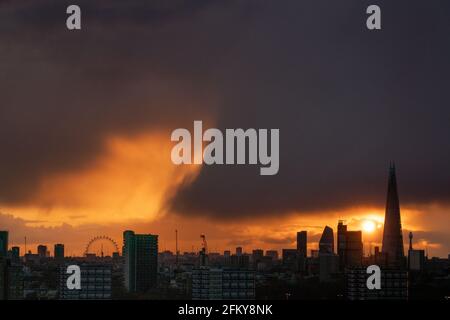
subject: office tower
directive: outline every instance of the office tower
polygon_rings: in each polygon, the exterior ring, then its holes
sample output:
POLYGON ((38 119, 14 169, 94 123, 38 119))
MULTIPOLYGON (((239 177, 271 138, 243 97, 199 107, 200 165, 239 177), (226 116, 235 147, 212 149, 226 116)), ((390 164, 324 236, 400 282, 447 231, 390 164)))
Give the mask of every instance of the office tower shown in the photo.
POLYGON ((412 250, 413 250, 412 239, 413 241, 413 235, 411 231, 409 234, 409 251, 412 250))
POLYGON ((344 260, 345 266, 361 266, 363 257, 363 252, 362 231, 346 231, 346 246, 344 252, 344 260))
POLYGON ((136 234, 132 231, 125 231, 123 234, 124 240, 124 244, 123 248, 125 285, 126 289, 130 292, 146 292, 151 288, 156 286, 157 278, 158 240, 158 236, 149 234, 136 234))
POLYGON ((37 252, 39 257, 42 258, 48 257, 47 256, 47 246, 43 245, 39 245, 37 248, 37 252))
POLYGON ((63 300, 107 300, 112 299, 112 265, 105 263, 84 263, 80 265, 81 277, 81 289, 70 290, 67 286, 67 280, 70 275, 66 273, 68 265, 61 265, 59 269, 58 280, 58 286, 59 298, 63 300))
POLYGON ((404 267, 404 253, 401 221, 399 200, 398 196, 396 179, 395 166, 391 165, 389 172, 388 190, 387 197, 384 227, 382 245, 382 252, 387 255, 388 262, 389 266, 396 267, 404 267))
POLYGON ((277 250, 267 250, 266 252, 266 256, 271 257, 273 261, 277 261, 279 259, 278 252, 277 250))
POLYGON ((307 258, 307 231, 299 231, 301 232, 297 232, 297 252, 298 256, 297 257, 298 267, 298 271, 302 273, 306 272, 307 264, 306 266, 307 258))
POLYGON ((241 247, 237 247, 236 250, 236 255, 240 256, 240 254, 241 256, 243 252, 243 248, 241 247))
POLYGON ((345 266, 345 245, 346 241, 347 225, 345 225, 343 220, 339 220, 338 222, 337 235, 337 253, 339 256, 339 264, 340 270, 343 270, 345 266))
POLYGON ((299 231, 301 232, 297 232, 297 249, 300 257, 306 258, 307 254, 307 231, 299 231))
POLYGON ((339 268, 342 272, 345 267, 357 266, 361 266, 363 257, 363 252, 362 231, 348 231, 347 228, 343 221, 338 221, 338 231, 337 248, 339 259, 339 268))
POLYGON ((229 270, 220 268, 203 267, 192 270, 192 300, 212 300, 231 299, 236 300, 243 299, 248 300, 255 299, 255 274, 253 271, 233 270, 229 270))
POLYGON ((63 260, 65 255, 64 250, 64 244, 55 244, 54 249, 54 258, 58 260, 63 260))
POLYGON ((334 274, 336 274, 339 268, 339 256, 334 253, 334 238, 333 229, 326 225, 320 239, 319 244, 318 261, 315 261, 317 269, 317 263, 319 270, 319 280, 322 282, 330 280, 334 274))
POLYGON ((11 248, 11 259, 15 261, 18 261, 20 258, 20 247, 15 246, 11 248))
POLYGON ((229 250, 225 250, 224 252, 224 256, 225 258, 229 258, 231 255, 231 251, 229 250))
POLYGON ((8 248, 8 231, 0 231, 0 257, 5 257, 7 256, 8 248))
POLYGON ((319 253, 334 253, 334 240, 333 229, 328 226, 326 226, 323 232, 319 242, 319 253))

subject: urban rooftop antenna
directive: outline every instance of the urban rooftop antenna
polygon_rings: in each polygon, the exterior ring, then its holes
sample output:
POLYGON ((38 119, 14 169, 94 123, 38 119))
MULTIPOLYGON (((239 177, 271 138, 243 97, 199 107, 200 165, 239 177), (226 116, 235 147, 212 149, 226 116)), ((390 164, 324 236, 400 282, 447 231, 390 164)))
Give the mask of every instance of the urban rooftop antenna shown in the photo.
POLYGON ((179 256, 178 243, 178 231, 176 228, 175 232, 176 242, 176 266, 178 270, 178 260, 179 256))

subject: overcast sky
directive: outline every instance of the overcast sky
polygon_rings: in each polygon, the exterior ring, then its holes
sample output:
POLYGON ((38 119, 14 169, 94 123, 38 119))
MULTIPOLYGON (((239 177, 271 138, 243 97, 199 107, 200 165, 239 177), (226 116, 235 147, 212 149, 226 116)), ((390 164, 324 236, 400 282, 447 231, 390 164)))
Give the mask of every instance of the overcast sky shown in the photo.
MULTIPOLYGON (((365 28, 367 1, 259 1, 255 0, 189 1, 76 1, 82 10, 82 31, 67 31, 65 8, 74 1, 1 1, 0 10, 0 208, 7 213, 9 208, 62 208, 78 216, 80 206, 88 207, 93 201, 85 203, 61 185, 64 197, 49 196, 46 188, 49 177, 65 177, 94 169, 99 158, 109 154, 107 141, 113 137, 128 139, 147 134, 156 135, 162 143, 170 144, 170 132, 179 127, 191 129, 195 119, 220 128, 280 128, 280 170, 277 176, 259 176, 259 166, 202 166, 192 179, 181 179, 166 185, 158 207, 166 213, 227 221, 250 218, 268 219, 294 213, 299 217, 361 206, 384 208, 389 161, 396 161, 401 205, 427 214, 437 207, 444 226, 449 226, 450 174, 450 99, 449 95, 450 53, 450 3, 446 1, 377 1, 382 10, 382 31, 370 31, 365 28)), ((160 152, 162 168, 170 166, 170 152, 160 152)), ((450 242, 448 233, 443 242, 441 233, 438 243, 450 242)), ((13 215, 21 217, 19 209, 13 215)))

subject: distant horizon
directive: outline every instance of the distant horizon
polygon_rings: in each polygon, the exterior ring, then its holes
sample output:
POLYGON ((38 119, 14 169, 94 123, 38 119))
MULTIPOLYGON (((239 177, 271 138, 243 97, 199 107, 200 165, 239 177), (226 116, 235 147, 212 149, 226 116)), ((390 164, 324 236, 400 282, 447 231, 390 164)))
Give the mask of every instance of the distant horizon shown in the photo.
POLYGON ((346 219, 350 230, 362 230, 365 247, 381 244, 390 161, 396 163, 405 252, 410 230, 417 249, 427 249, 430 256, 447 257, 450 252, 450 125, 448 78, 450 71, 450 26, 445 12, 450 12, 450 2, 424 7, 422 1, 387 1, 381 5, 381 29, 367 28, 368 4, 360 1, 282 1, 175 1, 109 0, 107 4, 86 0, 76 1, 81 13, 80 28, 68 28, 66 1, 43 0, 39 1, 2 1, 0 7, 1 96, 0 111, 0 228, 10 230, 10 244, 23 246, 25 235, 31 245, 65 243, 68 253, 80 255, 90 238, 105 234, 115 239, 121 247, 123 229, 160 235, 160 249, 175 248, 175 228, 179 231, 180 246, 185 252, 201 246, 200 234, 206 234, 210 248, 222 251, 240 245, 246 248, 280 249, 295 247, 296 231, 307 230, 310 248, 315 248, 325 224, 336 230, 337 220, 346 219), (177 143, 170 136, 179 128, 195 129, 194 121, 201 121, 203 128, 215 128, 209 140, 191 131, 198 144, 190 156, 202 159, 202 140, 222 146, 217 154, 208 148, 208 164, 176 165, 170 155, 177 143), (276 154, 272 163, 273 175, 261 175, 273 144, 241 134, 241 146, 251 145, 252 154, 228 150, 236 159, 225 166, 227 151, 220 139, 227 128, 260 130, 273 129, 276 154))
MULTIPOLYGON (((25 247, 24 243, 14 243, 10 242, 9 249, 13 247, 19 247, 21 256, 27 253, 37 254, 37 246, 42 245, 47 246, 47 249, 53 258, 53 249, 55 244, 63 244, 65 247, 66 257, 71 257, 82 258, 84 255, 84 251, 78 251, 74 254, 64 242, 47 243, 41 242, 30 242, 27 238, 27 252, 24 251, 25 247)), ((254 247, 247 245, 224 246, 219 249, 215 247, 208 251, 211 253, 218 253, 222 254, 227 250, 234 254, 237 247, 243 247, 243 254, 252 254, 252 251, 259 249, 264 250, 264 253, 271 250, 276 250, 280 256, 283 249, 296 249, 296 242, 288 244, 290 246, 283 246, 280 244, 276 246, 254 247)), ((377 240, 373 239, 369 241, 363 241, 363 256, 366 257, 370 256, 368 250, 371 249, 371 254, 373 254, 375 247, 379 247, 380 251, 382 250, 381 238, 382 233, 377 240)), ((448 258, 450 252, 439 256, 432 253, 433 249, 425 247, 419 241, 419 245, 413 238, 413 250, 424 250, 426 257, 428 252, 428 258, 436 257, 439 258, 448 258)), ((179 249, 179 254, 190 253, 198 254, 201 248, 200 237, 198 242, 192 242, 192 245, 185 245, 188 249, 179 249), (191 249, 194 245, 194 250, 191 249)), ((403 242, 405 256, 407 257, 409 245, 409 241, 408 237, 410 230, 403 230, 403 238, 408 240, 403 242)), ((318 241, 312 242, 308 241, 307 256, 311 257, 311 250, 318 250, 318 241)), ((161 248, 161 242, 159 241, 158 254, 169 251, 175 254, 175 240, 172 248, 166 247, 161 248)), ((327 225, 332 228, 335 236, 335 248, 337 241, 337 229, 331 225, 327 225)), ((368 234, 362 229, 348 229, 351 231, 361 231, 363 235, 363 239, 368 234)), ((321 235, 321 231, 314 234, 313 238, 316 239, 321 235)), ((119 239, 113 239, 120 245, 123 239, 119 239)), ((376 229, 382 229, 382 225, 378 224, 376 229)), ((183 239, 179 239, 179 245, 184 242, 183 239)), ((160 235, 156 233, 145 233, 148 234, 160 235)), ((120 248, 118 253, 122 254, 120 248)), ((109 250, 111 256, 113 251, 109 250)), ((308 231, 308 240, 310 235, 308 231)), ((296 232, 293 236, 295 238, 296 232)), ((374 221, 369 219, 368 221, 374 221)))

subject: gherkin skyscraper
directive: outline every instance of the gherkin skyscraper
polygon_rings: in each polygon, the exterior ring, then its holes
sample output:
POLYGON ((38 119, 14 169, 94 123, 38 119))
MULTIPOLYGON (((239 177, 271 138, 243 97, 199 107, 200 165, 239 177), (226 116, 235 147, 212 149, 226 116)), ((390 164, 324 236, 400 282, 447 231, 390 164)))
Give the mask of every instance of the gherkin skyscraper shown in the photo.
POLYGON ((382 252, 387 254, 388 265, 394 267, 404 267, 404 251, 403 242, 401 221, 399 200, 398 196, 395 166, 393 163, 389 170, 389 176, 387 197, 384 227, 382 247, 382 252))

